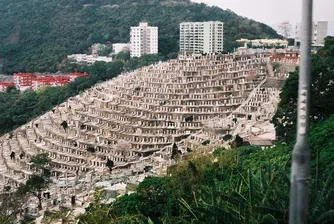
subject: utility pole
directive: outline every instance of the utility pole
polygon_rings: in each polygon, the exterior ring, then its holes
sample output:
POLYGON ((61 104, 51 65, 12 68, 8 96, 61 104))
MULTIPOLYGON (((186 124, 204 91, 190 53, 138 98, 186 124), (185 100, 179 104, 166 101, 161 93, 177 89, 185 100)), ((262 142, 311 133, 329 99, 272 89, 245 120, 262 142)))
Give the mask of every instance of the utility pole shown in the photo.
POLYGON ((303 0, 302 11, 302 18, 301 49, 301 58, 299 78, 298 118, 297 127, 297 140, 293 150, 292 161, 291 186, 289 221, 290 224, 306 224, 308 221, 309 187, 310 177, 310 151, 307 139, 308 139, 309 119, 310 92, 311 66, 311 48, 312 26, 312 22, 313 0, 303 0))

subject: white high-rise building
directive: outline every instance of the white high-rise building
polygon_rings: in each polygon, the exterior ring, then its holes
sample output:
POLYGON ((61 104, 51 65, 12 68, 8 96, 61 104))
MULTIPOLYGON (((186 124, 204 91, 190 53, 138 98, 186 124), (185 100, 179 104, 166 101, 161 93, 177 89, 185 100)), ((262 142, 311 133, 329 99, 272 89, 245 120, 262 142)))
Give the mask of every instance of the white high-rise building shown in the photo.
MULTIPOLYGON (((326 36, 327 38, 328 32, 328 22, 326 21, 319 21, 317 22, 313 22, 312 41, 312 46, 317 47, 325 46, 324 45, 324 40, 326 36)), ((302 28, 300 23, 296 25, 295 36, 295 46, 300 46, 301 38, 301 30, 302 28)))
POLYGON ((223 22, 217 21, 209 21, 207 22, 184 22, 180 24, 180 52, 206 53, 219 53, 223 51, 223 22))
POLYGON ((148 26, 148 22, 141 22, 138 27, 131 27, 130 39, 131 47, 131 57, 140 57, 147 54, 157 54, 158 52, 158 27, 154 27, 148 26))

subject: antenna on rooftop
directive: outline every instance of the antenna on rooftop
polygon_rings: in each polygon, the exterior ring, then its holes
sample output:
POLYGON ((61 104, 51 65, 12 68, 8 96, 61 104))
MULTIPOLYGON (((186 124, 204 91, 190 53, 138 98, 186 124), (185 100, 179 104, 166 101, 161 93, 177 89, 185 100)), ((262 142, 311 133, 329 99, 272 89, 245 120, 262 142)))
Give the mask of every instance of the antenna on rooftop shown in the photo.
POLYGON ((311 65, 311 46, 312 26, 312 22, 313 0, 303 0, 302 11, 301 60, 299 74, 299 92, 298 105, 297 140, 293 150, 292 161, 291 186, 289 221, 290 224, 306 224, 308 219, 309 187, 310 177, 310 150, 308 144, 309 113, 310 97, 310 87, 311 65))

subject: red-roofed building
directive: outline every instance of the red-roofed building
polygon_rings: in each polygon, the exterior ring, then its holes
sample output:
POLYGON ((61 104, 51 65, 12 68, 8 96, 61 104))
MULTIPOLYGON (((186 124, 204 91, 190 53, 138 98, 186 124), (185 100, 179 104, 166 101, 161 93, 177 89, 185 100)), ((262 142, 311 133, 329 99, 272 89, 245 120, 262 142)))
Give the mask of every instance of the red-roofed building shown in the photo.
POLYGON ((51 87, 62 86, 66 85, 71 82, 73 82, 76 78, 81 77, 89 78, 87 73, 80 73, 76 72, 78 73, 70 73, 69 75, 55 76, 49 75, 51 76, 36 76, 35 74, 29 73, 18 73, 14 74, 14 83, 17 89, 21 91, 23 91, 27 89, 31 89, 36 90, 42 87, 46 87, 47 86, 51 87))
POLYGON ((15 85, 18 90, 23 91, 32 87, 32 82, 36 77, 36 75, 31 73, 17 73, 12 77, 14 77, 14 81, 15 85))
POLYGON ((49 87, 63 86, 71 82, 71 78, 68 76, 41 76, 43 77, 38 77, 33 80, 32 82, 32 86, 33 90, 36 90, 42 87, 50 86, 49 87))
POLYGON ((9 87, 14 87, 15 86, 14 82, 0 82, 0 92, 6 92, 9 87))
POLYGON ((71 83, 71 77, 69 76, 55 76, 56 80, 56 85, 58 86, 62 86, 67 85, 70 81, 71 83))

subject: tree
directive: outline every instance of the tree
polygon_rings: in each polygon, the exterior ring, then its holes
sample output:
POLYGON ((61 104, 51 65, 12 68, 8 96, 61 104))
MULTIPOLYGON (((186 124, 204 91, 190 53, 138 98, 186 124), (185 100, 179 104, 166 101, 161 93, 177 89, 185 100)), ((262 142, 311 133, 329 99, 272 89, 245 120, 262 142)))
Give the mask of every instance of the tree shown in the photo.
POLYGON ((111 172, 114 165, 114 162, 113 161, 108 159, 106 165, 109 169, 110 173, 111 172))
POLYGON ((32 175, 27 181, 25 184, 21 184, 18 189, 17 191, 19 195, 23 195, 22 196, 30 193, 31 194, 38 198, 39 203, 38 206, 39 209, 42 209, 42 191, 46 189, 48 186, 50 182, 50 180, 44 176, 32 175))
POLYGON ((15 222, 18 214, 20 214, 22 210, 22 207, 25 202, 24 198, 14 192, 15 193, 9 193, 8 191, 0 194, 0 223, 3 224, 11 224, 15 222))
POLYGON ((175 52, 171 52, 173 53, 170 53, 167 55, 168 59, 177 59, 178 55, 179 54, 175 52))
POLYGON ((318 171, 312 174, 317 178, 317 183, 321 179, 327 179, 327 177, 332 175, 332 171, 334 170, 334 164, 331 162, 334 158, 334 148, 331 140, 328 139, 334 139, 334 114, 330 118, 317 124, 313 125, 313 126, 310 132, 309 142, 312 147, 311 153, 313 158, 318 158, 311 165, 312 169, 318 171))
POLYGON ((63 121, 60 125, 64 128, 65 132, 68 127, 68 125, 67 121, 63 121))
POLYGON ((96 151, 96 149, 94 147, 90 146, 91 147, 87 147, 87 151, 93 153, 97 152, 96 151))
POLYGON ((98 55, 101 56, 110 56, 111 53, 113 49, 111 48, 113 47, 105 46, 107 47, 103 47, 103 48, 99 50, 98 55))
POLYGON ((5 186, 4 189, 4 191, 9 192, 11 190, 11 186, 5 186))
POLYGON ((229 134, 228 134, 224 136, 223 135, 223 140, 226 141, 227 141, 233 138, 233 136, 229 134))
POLYGON ((51 161, 49 157, 48 158, 48 153, 40 153, 42 154, 38 154, 32 157, 30 161, 32 164, 32 168, 36 168, 38 170, 42 171, 42 174, 45 175, 48 173, 48 170, 46 170, 46 167, 49 163, 51 161))
POLYGON ((10 157, 12 160, 15 159, 16 153, 15 152, 11 152, 10 157))
POLYGON ((146 177, 145 180, 138 185, 137 191, 140 196, 145 203, 143 208, 142 208, 141 212, 144 216, 153 218, 158 217, 163 215, 166 208, 166 206, 169 196, 169 192, 166 186, 168 179, 167 177, 146 177))
POLYGON ((232 146, 235 148, 241 147, 243 144, 243 139, 238 135, 237 135, 232 143, 232 146))
POLYGON ((145 201, 143 201, 141 196, 137 193, 134 193, 129 195, 127 194, 126 194, 116 200, 111 209, 113 214, 118 217, 120 217, 128 215, 135 215, 143 211, 143 209, 145 205, 145 201))
POLYGON ((130 53, 131 52, 120 52, 114 56, 114 59, 120 60, 126 62, 130 61, 131 58, 130 53))
POLYGON ((284 21, 279 25, 279 29, 281 33, 285 39, 288 39, 291 35, 292 26, 289 21, 284 21))
POLYGON ((15 86, 12 86, 8 87, 6 92, 9 93, 13 92, 17 92, 18 91, 15 86))
POLYGON ((32 163, 32 167, 37 169, 38 170, 42 171, 40 176, 35 174, 30 177, 26 182, 25 184, 21 184, 17 190, 18 194, 22 196, 27 194, 29 193, 33 195, 38 198, 39 203, 38 207, 42 210, 42 191, 46 189, 48 186, 50 182, 50 170, 46 169, 46 166, 49 164, 50 160, 47 153, 42 153, 32 157, 30 161, 32 163))
POLYGON ((110 205, 106 205, 100 202, 103 200, 104 191, 99 189, 94 192, 93 199, 88 208, 86 208, 86 213, 78 217, 78 223, 83 224, 89 223, 110 224, 112 219, 113 219, 112 213, 110 209, 110 205))
POLYGON ((169 177, 146 177, 144 181, 139 184, 137 188, 137 192, 120 198, 116 200, 112 207, 112 212, 116 217, 127 216, 143 215, 145 217, 149 217, 156 221, 159 217, 163 216, 166 210, 167 201, 170 196, 170 193, 166 185, 168 181, 169 177))
POLYGON ((32 157, 30 161, 32 164, 32 166, 37 168, 40 169, 44 168, 50 161, 49 156, 48 158, 48 153, 40 153, 42 154, 38 154, 32 157))
POLYGON ((185 118, 185 122, 193 122, 193 118, 194 119, 192 115, 189 115, 185 116, 184 120, 185 118))
POLYGON ((179 151, 177 146, 175 142, 172 147, 172 152, 171 159, 175 159, 174 160, 178 158, 179 154, 179 151))

